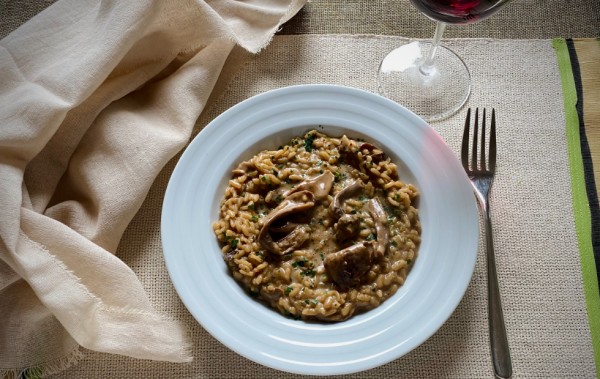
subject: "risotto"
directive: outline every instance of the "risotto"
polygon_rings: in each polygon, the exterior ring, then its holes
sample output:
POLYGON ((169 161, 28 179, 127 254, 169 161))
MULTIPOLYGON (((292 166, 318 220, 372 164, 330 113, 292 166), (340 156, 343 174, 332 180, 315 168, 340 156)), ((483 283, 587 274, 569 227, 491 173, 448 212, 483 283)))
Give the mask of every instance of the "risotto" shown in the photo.
POLYGON ((416 201, 419 195, 418 190, 398 177, 397 167, 384 152, 371 143, 346 137, 334 138, 313 129, 276 150, 260 152, 234 169, 220 205, 219 219, 212 226, 221 245, 224 258, 233 276, 248 292, 287 316, 305 320, 341 321, 353 315, 376 307, 395 293, 404 282, 417 256, 421 232, 416 201))

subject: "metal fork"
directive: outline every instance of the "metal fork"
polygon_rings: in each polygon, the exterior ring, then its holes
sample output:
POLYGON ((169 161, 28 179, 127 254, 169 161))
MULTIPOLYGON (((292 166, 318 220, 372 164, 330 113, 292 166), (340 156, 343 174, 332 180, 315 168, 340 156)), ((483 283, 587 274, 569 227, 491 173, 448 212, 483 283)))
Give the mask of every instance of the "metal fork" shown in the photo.
POLYGON ((490 215, 489 192, 493 181, 496 165, 496 127, 495 110, 492 109, 490 134, 489 139, 489 157, 486 163, 486 110, 483 109, 481 128, 481 139, 479 143, 479 109, 476 107, 471 149, 470 164, 469 163, 469 148, 471 116, 471 109, 468 110, 464 128, 461 152, 461 158, 462 164, 474 188, 475 194, 483 213, 485 226, 487 257, 488 307, 489 329, 492 360, 496 377, 501 378, 510 378, 512 374, 512 365, 502 309, 497 276, 490 215), (478 144, 480 144, 480 154, 478 157, 478 144))

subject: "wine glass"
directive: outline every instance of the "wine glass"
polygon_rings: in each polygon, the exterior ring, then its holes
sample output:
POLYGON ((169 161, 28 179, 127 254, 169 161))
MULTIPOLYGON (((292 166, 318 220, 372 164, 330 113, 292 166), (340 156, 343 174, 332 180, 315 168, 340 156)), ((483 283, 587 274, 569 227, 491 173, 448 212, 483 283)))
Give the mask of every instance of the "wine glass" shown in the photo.
POLYGON ((477 22, 491 16, 510 0, 410 0, 412 4, 427 16, 437 22, 434 38, 431 42, 416 41, 408 42, 389 52, 380 64, 377 79, 379 93, 407 107, 427 121, 439 120, 450 116, 455 113, 466 103, 471 91, 471 80, 469 71, 463 60, 451 50, 440 45, 441 38, 447 24, 468 24, 477 22))

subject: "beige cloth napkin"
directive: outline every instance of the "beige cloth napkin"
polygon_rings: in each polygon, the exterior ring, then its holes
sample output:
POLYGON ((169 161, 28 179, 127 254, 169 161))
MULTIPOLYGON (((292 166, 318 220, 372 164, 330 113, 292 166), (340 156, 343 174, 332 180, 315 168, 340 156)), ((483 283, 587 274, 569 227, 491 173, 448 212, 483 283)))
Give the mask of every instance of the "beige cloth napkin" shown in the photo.
POLYGON ((137 276, 114 254, 125 228, 136 213, 160 169, 185 145, 231 50, 237 44, 254 53, 266 46, 278 28, 301 8, 307 0, 195 1, 128 1, 60 0, 0 42, 0 375, 44 376, 65 368, 80 356, 79 347, 138 358, 178 362, 192 360, 185 330, 176 322, 156 312, 137 276))

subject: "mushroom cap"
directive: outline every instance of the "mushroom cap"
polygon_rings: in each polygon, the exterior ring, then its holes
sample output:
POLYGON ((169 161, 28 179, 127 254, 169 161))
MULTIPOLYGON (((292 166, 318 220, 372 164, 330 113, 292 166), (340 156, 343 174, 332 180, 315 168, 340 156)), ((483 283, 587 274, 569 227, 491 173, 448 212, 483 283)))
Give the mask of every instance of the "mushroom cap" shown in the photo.
POLYGON ((280 221, 292 214, 307 211, 315 206, 314 195, 308 191, 299 191, 288 196, 263 219, 263 224, 259 233, 258 240, 259 244, 268 251, 279 255, 283 255, 299 247, 310 237, 306 225, 297 225, 291 229, 285 230, 288 234, 275 242, 271 234, 271 228, 275 222, 280 221))
POLYGON ((370 269, 373 263, 374 257, 374 245, 372 241, 364 241, 351 246, 334 253, 328 254, 324 262, 324 266, 330 279, 340 287, 344 289, 358 285, 362 280, 365 275, 370 269))
POLYGON ((322 174, 311 179, 302 182, 284 194, 284 197, 290 196, 288 195, 301 191, 308 191, 312 193, 316 201, 321 200, 327 197, 332 187, 335 177, 330 170, 325 170, 322 174))

